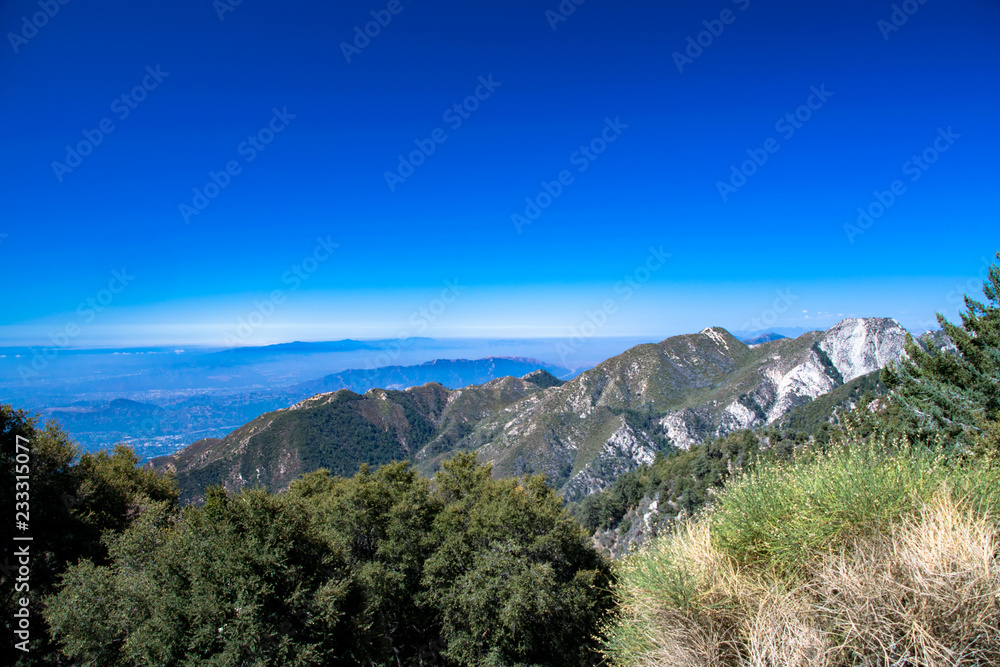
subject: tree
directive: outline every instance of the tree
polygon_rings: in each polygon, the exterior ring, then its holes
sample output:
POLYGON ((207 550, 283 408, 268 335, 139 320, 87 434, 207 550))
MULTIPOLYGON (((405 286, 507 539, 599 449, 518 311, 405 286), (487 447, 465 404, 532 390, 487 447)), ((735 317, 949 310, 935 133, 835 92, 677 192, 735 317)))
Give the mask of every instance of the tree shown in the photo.
MULTIPOLYGON (((14 508, 15 494, 30 506, 28 530, 16 532, 30 537, 30 591, 16 592, 12 582, 18 570, 14 549, 22 544, 7 541, 4 545, 2 586, 4 591, 4 629, 12 637, 11 621, 17 599, 27 596, 32 619, 31 652, 17 656, 20 664, 59 664, 59 655, 49 636, 43 617, 43 600, 57 588, 61 574, 72 564, 84 558, 100 564, 108 561, 107 544, 102 540, 124 530, 143 507, 151 502, 161 502, 171 507, 176 504, 177 491, 171 480, 136 467, 137 459, 129 448, 119 447, 112 453, 84 454, 53 421, 39 428, 37 418, 5 404, 0 409, 0 491, 5 507, 14 508), (23 446, 24 450, 17 449, 18 435, 23 446)), ((13 522, 15 517, 12 511, 5 521, 13 522)), ((11 531, 17 526, 7 523, 11 531)))
MULTIPOLYGON (((109 514, 129 513, 123 532, 106 531, 107 557, 102 562, 84 558, 67 569, 60 588, 47 602, 45 615, 66 659, 74 663, 112 665, 430 665, 474 667, 493 665, 560 665, 580 667, 593 658, 593 638, 610 603, 608 566, 541 477, 497 480, 469 454, 447 461, 432 481, 421 477, 404 462, 371 469, 366 465, 352 478, 332 477, 325 469, 310 473, 276 496, 257 489, 230 497, 221 486, 208 489, 203 506, 179 509, 169 500, 150 500, 130 508, 112 505, 109 514)), ((118 481, 144 475, 122 459, 112 469, 118 481)), ((106 466, 112 455, 94 459, 106 466)))
POLYGON ((316 531, 306 505, 297 500, 254 490, 230 497, 218 486, 208 492, 204 508, 188 508, 178 515, 164 503, 152 503, 124 533, 110 541, 111 564, 101 567, 86 559, 67 570, 62 588, 47 604, 46 616, 67 657, 81 664, 124 665, 357 665, 365 649, 356 622, 362 617, 361 597, 353 584, 344 554, 331 548, 316 531))
POLYGON ((603 614, 609 603, 610 574, 607 564, 590 544, 585 533, 562 506, 561 500, 539 475, 516 479, 492 479, 486 466, 477 465, 474 454, 462 454, 444 463, 434 479, 435 492, 444 506, 433 522, 438 545, 425 564, 423 579, 427 602, 441 616, 444 656, 460 665, 476 666, 527 665, 583 665, 603 614))
POLYGON ((430 496, 428 480, 421 477, 405 463, 392 463, 372 470, 365 464, 353 478, 333 478, 323 469, 308 474, 291 485, 287 495, 309 502, 314 526, 331 547, 343 551, 364 602, 356 624, 361 641, 365 646, 363 663, 382 665, 418 665, 425 658, 436 655, 441 623, 434 612, 421 606, 421 577, 423 565, 433 548, 432 523, 442 504, 430 496))
POLYGON ((962 325, 951 324, 941 313, 937 315, 938 321, 954 348, 926 349, 909 336, 906 346, 906 356, 898 365, 884 369, 882 379, 890 391, 890 408, 883 417, 891 430, 900 430, 912 439, 927 440, 939 434, 964 446, 974 445, 989 428, 988 423, 1000 419, 1000 265, 994 264, 990 268, 983 290, 987 300, 985 304, 965 295, 966 312, 961 313, 962 325))

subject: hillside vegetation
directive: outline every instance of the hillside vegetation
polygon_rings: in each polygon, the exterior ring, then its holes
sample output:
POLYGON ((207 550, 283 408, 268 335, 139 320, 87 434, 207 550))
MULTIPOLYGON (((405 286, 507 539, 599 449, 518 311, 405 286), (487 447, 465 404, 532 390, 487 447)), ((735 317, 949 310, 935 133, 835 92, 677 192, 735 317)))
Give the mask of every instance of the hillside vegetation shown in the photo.
POLYGON ((653 462, 621 475, 604 491, 592 494, 569 506, 570 510, 587 529, 595 533, 600 546, 613 555, 621 555, 634 545, 642 544, 671 527, 678 518, 693 515, 708 503, 713 493, 721 489, 732 474, 755 469, 758 465, 790 460, 796 449, 811 443, 827 444, 837 432, 839 415, 846 413, 860 402, 868 402, 884 394, 884 388, 875 372, 860 377, 794 409, 775 425, 755 431, 745 430, 684 449, 658 453, 653 462))
POLYGON ((173 480, 137 466, 137 459, 124 447, 110 454, 83 454, 53 425, 41 430, 25 413, 3 406, 0 413, 4 494, 13 506, 13 442, 19 434, 31 445, 32 530, 30 592, 14 592, 11 567, 4 570, 4 626, 11 637, 20 597, 30 600, 31 651, 16 654, 19 665, 380 665, 562 665, 576 667, 596 661, 595 635, 610 606, 610 567, 541 476, 497 479, 470 454, 446 460, 433 478, 422 477, 406 463, 393 463, 340 478, 320 469, 294 481, 286 492, 274 495, 258 488, 231 495, 219 486, 210 487, 201 506, 180 506, 173 480))
POLYGON ((608 631, 607 654, 618 665, 935 665, 1000 665, 1000 528, 1000 469, 993 460, 964 462, 943 452, 864 441, 849 441, 816 457, 761 468, 718 493, 710 511, 683 523, 619 565, 617 590, 621 603, 617 619, 608 631))

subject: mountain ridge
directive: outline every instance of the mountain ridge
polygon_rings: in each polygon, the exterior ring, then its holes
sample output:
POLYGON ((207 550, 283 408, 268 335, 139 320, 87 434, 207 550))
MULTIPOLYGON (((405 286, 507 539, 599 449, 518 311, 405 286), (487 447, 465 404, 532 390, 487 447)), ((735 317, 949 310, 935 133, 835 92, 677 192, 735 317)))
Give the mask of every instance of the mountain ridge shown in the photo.
POLYGON ((794 409, 900 357, 907 333, 895 320, 884 318, 848 318, 830 329, 748 346, 719 326, 631 348, 563 383, 542 386, 523 377, 505 377, 452 390, 434 382, 401 390, 372 388, 361 394, 341 389, 312 396, 287 409, 265 414, 226 436, 217 445, 154 460, 154 467, 176 470, 184 492, 195 498, 199 483, 222 483, 234 489, 250 483, 276 489, 288 484, 296 474, 323 466, 338 474, 351 474, 360 463, 383 463, 394 458, 410 459, 421 472, 432 473, 444 458, 457 451, 477 450, 481 460, 491 462, 496 476, 542 473, 568 500, 575 500, 606 487, 619 475, 651 461, 658 451, 683 447, 739 430, 772 424, 794 409))

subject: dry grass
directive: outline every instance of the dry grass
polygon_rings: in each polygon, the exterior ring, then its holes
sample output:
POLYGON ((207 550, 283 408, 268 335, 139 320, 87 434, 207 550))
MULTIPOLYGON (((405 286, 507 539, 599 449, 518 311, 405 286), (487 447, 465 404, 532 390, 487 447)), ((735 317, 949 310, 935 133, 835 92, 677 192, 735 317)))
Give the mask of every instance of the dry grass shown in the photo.
POLYGON ((877 530, 847 530, 848 539, 812 548, 790 568, 787 559, 770 568, 757 550, 754 560, 741 563, 713 535, 719 524, 711 515, 688 523, 624 561, 619 571, 619 616, 607 629, 606 654, 613 664, 649 667, 834 667, 864 665, 889 667, 1000 666, 1000 536, 996 511, 944 484, 886 525, 880 522, 877 530))
POLYGON ((863 664, 947 666, 1000 664, 1000 565, 997 558, 999 545, 997 525, 962 508, 949 493, 941 493, 915 517, 909 517, 889 535, 859 541, 852 550, 827 557, 815 577, 816 597, 824 602, 817 610, 840 641, 835 664, 863 664))

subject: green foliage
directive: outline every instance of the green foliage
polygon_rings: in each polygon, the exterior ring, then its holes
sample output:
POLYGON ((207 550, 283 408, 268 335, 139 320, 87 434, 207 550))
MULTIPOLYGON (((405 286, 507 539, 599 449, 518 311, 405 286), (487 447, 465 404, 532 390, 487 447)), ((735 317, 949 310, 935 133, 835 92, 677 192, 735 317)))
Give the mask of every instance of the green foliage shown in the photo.
POLYGON ((972 444, 985 422, 1000 419, 1000 265, 992 265, 983 289, 987 299, 986 305, 965 295, 966 311, 961 314, 962 324, 958 327, 938 313, 938 320, 944 332, 954 345, 954 350, 925 349, 910 338, 906 347, 907 357, 898 366, 887 368, 883 374, 883 380, 890 390, 893 408, 885 414, 885 425, 914 439, 928 441, 938 434, 965 446, 972 444))
POLYGON ((409 392, 387 391, 388 400, 383 401, 341 390, 327 402, 307 409, 274 413, 264 416, 270 424, 248 435, 248 440, 237 456, 219 459, 203 466, 186 469, 178 474, 177 480, 185 500, 200 500, 200 494, 208 485, 224 483, 234 470, 257 486, 273 490, 286 487, 300 472, 325 468, 338 475, 352 475, 362 463, 378 465, 405 458, 435 436, 435 428, 419 404, 423 397, 409 392))
POLYGON ((438 624, 421 604, 420 585, 423 564, 433 549, 431 530, 434 517, 442 505, 430 496, 429 482, 403 463, 394 463, 372 470, 366 465, 352 479, 331 478, 326 470, 315 471, 294 482, 287 495, 308 502, 314 525, 330 546, 344 553, 357 586, 364 598, 363 612, 357 623, 359 636, 366 646, 365 658, 378 664, 392 664, 397 658, 405 664, 414 664, 437 652, 438 624))
POLYGON ((570 508, 574 515, 589 531, 616 527, 630 509, 635 508, 643 497, 657 498, 661 512, 669 512, 672 507, 674 513, 693 514, 706 504, 713 489, 719 489, 734 471, 750 466, 763 456, 762 445, 767 444, 769 457, 788 457, 793 445, 804 441, 805 435, 789 435, 774 431, 766 431, 759 435, 749 431, 740 431, 728 436, 696 445, 686 450, 678 450, 664 456, 658 454, 654 462, 619 476, 607 490, 588 496, 570 508))
MULTIPOLYGON (((179 493, 171 478, 162 476, 149 469, 139 468, 139 458, 127 446, 117 445, 111 453, 103 450, 96 453, 86 453, 81 456, 74 470, 80 485, 75 489, 74 509, 76 516, 92 528, 94 538, 98 540, 105 531, 120 533, 125 529, 134 515, 142 510, 147 503, 164 502, 169 508, 177 504, 179 493)), ((103 560, 104 553, 84 555, 103 560)))
POLYGON ((837 387, 829 392, 793 409, 780 420, 780 429, 807 433, 819 441, 829 443, 831 432, 839 421, 839 416, 847 412, 851 406, 862 404, 866 405, 876 398, 884 395, 886 390, 880 379, 880 371, 875 371, 837 387))
MULTIPOLYGON (((30 608, 36 623, 31 653, 19 657, 21 664, 51 664, 58 659, 42 621, 42 599, 57 587, 60 576, 68 566, 82 559, 89 559, 99 564, 107 562, 109 552, 103 539, 123 531, 146 505, 157 502, 172 508, 176 503, 177 492, 171 480, 136 467, 137 459, 127 447, 117 447, 113 453, 83 454, 53 422, 40 429, 36 419, 6 404, 0 407, 0 486, 5 507, 14 508, 14 492, 23 492, 26 486, 16 484, 16 435, 28 440, 29 456, 27 488, 30 499, 31 573, 30 608)), ((12 580, 15 572, 12 542, 4 545, 3 579, 4 599, 4 627, 10 637, 10 624, 16 597, 12 580)))
POLYGON ((497 480, 469 454, 445 462, 432 481, 420 476, 404 462, 372 469, 365 465, 353 478, 334 477, 322 469, 296 480, 285 494, 272 495, 257 488, 230 497, 220 485, 206 490, 202 507, 176 508, 176 494, 153 500, 153 494, 172 491, 168 481, 150 477, 123 451, 87 458, 87 478, 109 481, 84 497, 107 497, 104 514, 88 511, 87 516, 112 526, 105 532, 106 556, 102 559, 85 558, 70 566, 45 604, 45 616, 65 660, 89 665, 453 665, 460 666, 554 665, 579 666, 593 660, 594 638, 609 603, 610 568, 541 477, 497 480), (143 502, 122 505, 114 491, 133 487, 144 489, 143 502))
POLYGON ((607 604, 608 570, 597 553, 587 542, 585 534, 563 509, 561 501, 540 476, 495 480, 489 477, 489 468, 477 465, 473 454, 464 454, 446 462, 435 477, 435 495, 444 506, 434 520, 435 551, 425 563, 423 581, 427 602, 441 618, 445 657, 460 665, 580 665, 585 660, 592 636, 607 604))
POLYGON ((355 645, 360 597, 351 582, 343 555, 325 544, 312 524, 307 509, 299 502, 256 490, 230 498, 215 490, 202 509, 189 508, 179 515, 169 513, 163 503, 151 506, 125 533, 111 541, 112 565, 102 567, 85 560, 67 571, 62 588, 47 604, 46 616, 67 657, 81 663, 111 665, 273 665, 346 664, 363 649, 355 645))
POLYGON ((958 459, 940 449, 893 447, 882 435, 862 441, 852 434, 848 443, 789 462, 761 464, 755 472, 731 481, 709 508, 616 563, 617 612, 605 631, 604 652, 615 665, 830 665, 962 665, 995 664, 1000 653, 1000 610, 995 603, 1000 587, 996 521, 1000 513, 1000 471, 991 457, 958 459))

